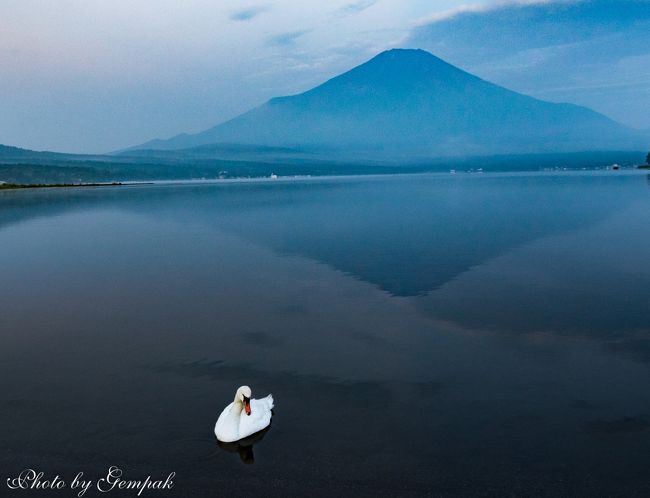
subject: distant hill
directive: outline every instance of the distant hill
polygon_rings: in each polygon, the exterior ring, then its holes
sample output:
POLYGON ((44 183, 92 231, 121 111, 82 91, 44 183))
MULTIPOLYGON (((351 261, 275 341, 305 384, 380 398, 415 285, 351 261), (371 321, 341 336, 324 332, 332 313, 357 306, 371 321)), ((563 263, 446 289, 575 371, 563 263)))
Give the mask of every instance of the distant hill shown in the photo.
POLYGON ((40 164, 53 164, 65 161, 71 162, 80 161, 89 161, 104 160, 109 156, 99 155, 62 153, 47 151, 38 151, 0 144, 0 164, 12 164, 30 162, 40 164))
POLYGON ((263 105, 203 132, 193 135, 183 134, 167 140, 155 140, 131 149, 181 149, 221 143, 290 148, 313 152, 391 157, 476 156, 480 155, 613 150, 646 150, 648 137, 589 109, 571 104, 548 103, 506 89, 483 80, 451 65, 423 50, 396 49, 383 52, 369 61, 306 92, 293 96, 274 98, 263 105))
POLYGON ((54 160, 67 158, 71 155, 49 152, 42 152, 5 145, 0 144, 0 163, 13 163, 21 161, 40 160, 52 159, 54 160))

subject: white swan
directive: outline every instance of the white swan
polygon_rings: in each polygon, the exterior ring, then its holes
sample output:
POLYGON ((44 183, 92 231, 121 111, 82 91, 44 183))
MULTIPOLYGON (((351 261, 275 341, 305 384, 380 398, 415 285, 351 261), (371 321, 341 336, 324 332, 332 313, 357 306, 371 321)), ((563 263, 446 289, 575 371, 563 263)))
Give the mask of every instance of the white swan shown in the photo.
POLYGON ((214 431, 218 440, 224 442, 233 442, 247 437, 262 430, 270 425, 272 414, 272 409, 274 405, 272 394, 260 400, 255 399, 251 399, 251 389, 247 386, 240 386, 237 391, 233 402, 228 405, 221 413, 215 425, 214 431))

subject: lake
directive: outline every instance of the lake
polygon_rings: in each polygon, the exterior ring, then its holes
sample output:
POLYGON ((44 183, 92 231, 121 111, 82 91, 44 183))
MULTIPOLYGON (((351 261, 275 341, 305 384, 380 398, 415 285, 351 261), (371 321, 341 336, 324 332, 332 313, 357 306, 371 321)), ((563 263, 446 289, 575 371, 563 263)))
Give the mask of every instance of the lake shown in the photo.
MULTIPOLYGON (((447 174, 220 182, 0 192, 0 425, 3 429, 0 462, 5 480, 28 467, 69 480, 80 471, 93 480, 105 475, 109 466, 119 466, 127 479, 161 478, 176 471, 173 492, 151 491, 142 496, 302 495, 407 496, 644 496, 650 495, 650 178, 647 174, 619 172, 447 174), (250 384, 255 398, 273 392, 276 404, 272 426, 252 446, 218 445, 212 430, 219 414, 241 384, 250 384)), ((76 496, 69 489, 56 496, 76 496)))

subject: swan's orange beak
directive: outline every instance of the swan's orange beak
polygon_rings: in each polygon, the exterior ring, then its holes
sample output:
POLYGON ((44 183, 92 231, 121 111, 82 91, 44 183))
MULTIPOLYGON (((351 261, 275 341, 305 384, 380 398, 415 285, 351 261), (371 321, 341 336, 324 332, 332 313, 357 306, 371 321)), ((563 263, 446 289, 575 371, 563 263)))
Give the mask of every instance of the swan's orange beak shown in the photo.
POLYGON ((245 411, 248 416, 252 415, 251 414, 250 402, 247 398, 245 401, 245 411))

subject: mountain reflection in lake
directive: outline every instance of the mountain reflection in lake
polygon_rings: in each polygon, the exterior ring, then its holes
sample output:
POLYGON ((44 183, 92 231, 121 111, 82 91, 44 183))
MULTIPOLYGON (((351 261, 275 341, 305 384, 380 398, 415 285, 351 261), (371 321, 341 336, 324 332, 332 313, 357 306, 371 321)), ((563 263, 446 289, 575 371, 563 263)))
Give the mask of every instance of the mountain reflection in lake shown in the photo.
POLYGON ((27 467, 73 477, 79 471, 99 478, 109 465, 120 465, 132 478, 176 472, 176 492, 193 496, 269 489, 271 494, 502 496, 626 496, 650 492, 650 392, 647 383, 650 360, 650 259, 650 189, 645 174, 608 173, 437 175, 0 192, 1 331, 0 376, 3 446, 0 461, 7 477, 27 467), (272 392, 276 401, 273 428, 254 449, 255 466, 240 465, 252 458, 252 446, 233 448, 241 458, 207 448, 216 419, 238 385, 246 383, 259 395, 272 392))

